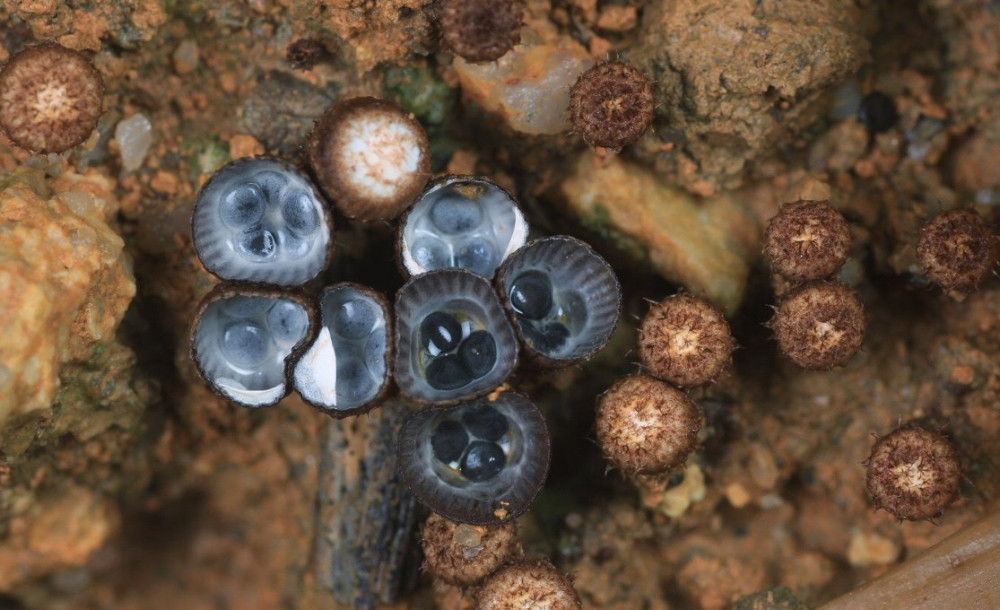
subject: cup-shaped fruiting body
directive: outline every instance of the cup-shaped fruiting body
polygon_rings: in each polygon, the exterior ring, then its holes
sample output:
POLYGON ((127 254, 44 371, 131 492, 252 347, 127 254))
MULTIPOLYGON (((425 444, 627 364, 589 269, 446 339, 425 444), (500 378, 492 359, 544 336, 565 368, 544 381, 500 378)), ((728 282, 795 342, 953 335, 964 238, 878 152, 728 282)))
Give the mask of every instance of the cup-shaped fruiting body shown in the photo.
POLYGON ((997 239, 987 222, 973 210, 959 209, 945 212, 924 225, 918 243, 917 252, 925 274, 930 280, 948 291, 967 292, 974 290, 991 274, 997 262, 997 239))
POLYGON ((397 465, 401 479, 421 502, 435 512, 452 521, 475 525, 496 525, 518 517, 526 511, 544 484, 550 460, 550 442, 548 430, 541 412, 526 398, 513 392, 502 392, 494 398, 478 400, 449 409, 429 409, 416 412, 401 428, 398 444, 397 465))
POLYGON ((498 289, 524 347, 537 363, 547 366, 562 366, 588 359, 606 345, 620 317, 621 305, 621 288, 615 273, 607 262, 583 242, 567 236, 553 236, 533 241, 516 252, 502 265, 497 277, 498 289))
POLYGON ((651 375, 682 387, 694 387, 714 381, 729 365, 735 344, 728 323, 720 310, 703 299, 688 294, 678 294, 663 300, 652 307, 640 324, 638 344, 640 359, 643 366, 651 375))
POLYGON ((476 594, 476 610, 520 610, 529 608, 533 610, 580 610, 583 606, 578 594, 570 580, 546 560, 524 560, 508 566, 496 572, 484 582, 476 594))
POLYGON ((491 527, 456 523, 432 513, 423 527, 422 546, 426 569, 438 579, 450 584, 463 587, 473 585, 481 581, 521 552, 517 539, 517 527, 514 521, 491 527))
POLYGON ((396 301, 396 350, 394 374, 399 389, 411 398, 424 403, 450 404, 486 394, 501 384, 515 368, 518 357, 517 339, 496 294, 486 279, 464 270, 448 269, 425 273, 412 279, 399 290, 396 301))
POLYGON ((443 0, 439 12, 439 25, 443 42, 454 53, 469 62, 478 63, 497 60, 519 43, 524 11, 522 0, 443 0))
POLYGON ((850 229, 843 215, 823 201, 812 201, 800 200, 783 206, 777 215, 770 220, 763 239, 763 252, 773 272, 788 280, 796 282, 823 279, 837 272, 846 261, 851 243, 850 229))
POLYGON ((259 282, 283 286, 299 285, 316 277, 326 266, 332 251, 332 218, 308 179, 289 165, 277 159, 259 157, 236 160, 220 168, 200 189, 192 218, 192 233, 196 252, 207 270, 225 280, 259 282))
POLYGON ((314 313, 309 300, 295 293, 262 286, 236 284, 221 284, 207 295, 196 312, 191 341, 191 356, 199 372, 217 393, 243 406, 262 407, 277 404, 290 390, 288 379, 291 368, 312 336, 314 313))
POLYGON ((864 308, 856 293, 847 285, 838 281, 814 281, 803 285, 789 292, 781 302, 770 323, 781 352, 802 368, 813 370, 826 370, 845 365, 858 351, 864 342, 866 319, 864 308))
POLYGON ((404 216, 398 229, 397 248, 403 271, 411 276, 442 268, 462 268, 487 278, 492 278, 500 264, 512 253, 526 243, 529 227, 522 212, 514 199, 506 190, 487 178, 480 177, 449 175, 433 181, 404 216))
POLYGON ((630 375, 619 380, 598 399, 595 427, 598 443, 606 459, 628 476, 660 474, 682 464, 697 445, 697 437, 702 425, 702 416, 696 404, 683 392, 661 381, 645 375, 630 375))
POLYGON ((33 152, 63 152, 85 141, 95 128, 102 112, 103 84, 100 74, 86 57, 75 51, 54 43, 45 43, 25 49, 13 56, 0 73, 0 128, 15 145, 33 152))
POLYGON ((589 145, 615 149, 619 149, 638 140, 650 125, 653 119, 655 102, 651 80, 630 64, 618 62, 603 62, 592 67, 582 74, 571 89, 569 110, 572 127, 589 145))
POLYGON ((347 217, 363 221, 389 220, 398 216, 421 192, 430 176, 430 152, 428 138, 422 126, 412 115, 393 103, 370 97, 357 97, 335 104, 323 114, 309 136, 308 153, 318 182, 340 211, 347 217))
POLYGON ((866 486, 875 506, 886 510, 900 519, 915 520, 930 519, 940 514, 958 495, 962 475, 958 453, 949 441, 943 434, 909 423, 876 440, 866 464, 867 469, 866 486))
POLYGON ((319 301, 320 321, 316 337, 296 364, 293 375, 294 387, 306 402, 328 414, 338 418, 359 414, 374 405, 387 392, 391 378, 390 371, 392 348, 392 322, 389 307, 382 296, 367 287, 349 283, 339 283, 324 290, 319 301))

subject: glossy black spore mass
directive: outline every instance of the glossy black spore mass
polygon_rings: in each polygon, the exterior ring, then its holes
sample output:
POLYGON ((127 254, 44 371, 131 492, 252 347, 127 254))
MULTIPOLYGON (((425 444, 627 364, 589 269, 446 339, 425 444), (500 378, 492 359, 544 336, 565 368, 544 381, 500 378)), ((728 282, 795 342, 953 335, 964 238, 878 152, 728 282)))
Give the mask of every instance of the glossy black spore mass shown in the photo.
POLYGON ((462 422, 472 435, 487 441, 497 442, 509 431, 509 423, 506 417, 493 407, 485 404, 478 404, 466 408, 462 416, 462 422))
POLYGON ((435 458, 444 463, 456 462, 460 459, 468 443, 469 436, 461 422, 451 420, 447 420, 439 424, 432 434, 431 443, 435 458))
POLYGON ((893 99, 884 93, 877 91, 873 91, 863 98, 858 109, 858 117, 871 133, 876 134, 889 130, 894 126, 899 117, 893 99))
POLYGON ((436 357, 428 364, 425 371, 427 382, 431 387, 440 390, 452 390, 460 388, 473 380, 457 354, 445 354, 436 357))
POLYGON ((497 359, 497 349, 495 339, 486 331, 479 330, 472 333, 461 344, 458 351, 458 355, 463 365, 471 376, 476 379, 483 377, 492 369, 497 359))
POLYGON ((501 447, 495 443, 477 440, 470 443, 469 448, 461 464, 461 473, 472 482, 484 482, 497 476, 503 469, 506 464, 506 458, 501 447))
POLYGON ((425 349, 430 349, 432 344, 439 352, 449 352, 457 347, 462 337, 462 326, 455 317, 443 312, 433 312, 427 316, 421 324, 420 329, 421 342, 425 349))
POLYGON ((538 271, 528 271, 515 278, 510 291, 510 303, 517 314, 526 319, 537 320, 544 318, 552 308, 552 285, 547 275, 538 271))

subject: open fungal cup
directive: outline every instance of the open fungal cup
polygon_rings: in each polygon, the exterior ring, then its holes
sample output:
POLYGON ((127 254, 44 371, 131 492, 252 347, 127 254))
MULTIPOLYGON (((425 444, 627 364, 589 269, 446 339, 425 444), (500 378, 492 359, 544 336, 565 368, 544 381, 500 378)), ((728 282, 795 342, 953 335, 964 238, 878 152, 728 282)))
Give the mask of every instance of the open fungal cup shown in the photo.
POLYGON ((404 271, 411 276, 442 268, 462 268, 491 279, 500 265, 508 256, 526 243, 528 232, 528 224, 513 197, 500 186, 485 178, 452 175, 444 177, 433 182, 417 200, 404 217, 400 225, 397 246, 404 271))
POLYGON ((307 301, 297 295, 273 289, 222 284, 206 296, 196 313, 191 345, 192 357, 200 373, 217 393, 243 406, 260 407, 274 405, 288 394, 288 370, 309 339, 314 315, 307 301))
POLYGON ((413 278, 399 290, 396 300, 396 349, 394 373, 398 387, 407 396, 423 403, 452 404, 488 393, 502 383, 516 367, 518 351, 516 336, 491 285, 486 279, 464 270, 450 269, 430 272, 413 278))
POLYGON ((299 285, 317 276, 327 264, 331 249, 331 218, 310 182, 288 164, 272 158, 249 158, 235 161, 221 168, 203 187, 199 193, 192 219, 192 229, 195 249, 207 270, 225 280, 261 282, 283 286, 299 285))
POLYGON ((398 445, 397 466, 401 477, 418 499, 435 512, 452 521, 476 525, 495 525, 516 518, 527 510, 544 483, 549 466, 550 442, 547 426, 539 410, 525 396, 505 391, 493 400, 481 399, 448 410, 425 410, 415 413, 401 428, 398 445))
POLYGON ((621 287, 610 265, 583 242, 570 237, 556 236, 536 240, 514 253, 502 266, 498 275, 498 288, 524 347, 537 362, 550 366, 562 366, 588 359, 607 344, 620 316, 621 306, 621 287))
POLYGON ((333 200, 335 205, 348 217, 363 221, 389 220, 398 216, 421 192, 430 176, 429 142, 423 127, 412 115, 393 103, 370 97, 357 97, 338 103, 325 112, 310 135, 308 145, 310 161, 320 185, 333 200))
POLYGON ((369 288, 355 284, 343 283, 328 287, 322 294, 319 305, 320 319, 317 335, 295 366, 293 377, 294 387, 306 402, 337 418, 354 415, 364 411, 386 392, 390 381, 389 367, 391 352, 391 316, 388 306, 382 297, 369 288))

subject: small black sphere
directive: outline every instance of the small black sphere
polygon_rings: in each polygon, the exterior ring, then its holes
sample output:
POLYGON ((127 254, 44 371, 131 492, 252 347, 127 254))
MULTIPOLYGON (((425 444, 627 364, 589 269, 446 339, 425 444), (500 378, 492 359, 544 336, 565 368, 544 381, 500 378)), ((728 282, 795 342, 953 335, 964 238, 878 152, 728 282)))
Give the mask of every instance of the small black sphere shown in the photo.
POLYGON ((460 469, 463 475, 472 482, 482 482, 492 479, 502 471, 506 463, 506 458, 500 446, 494 443, 482 441, 473 441, 469 446, 468 450, 461 464, 460 469))
POLYGON ((458 351, 458 355, 462 363, 474 379, 479 379, 491 371, 497 360, 497 348, 495 339, 488 331, 481 330, 471 333, 461 344, 458 351))
POLYGON ((466 448, 469 438, 464 426, 455 420, 446 420, 437 426, 432 434, 431 443, 434 455, 440 462, 449 463, 459 460, 466 448))
POLYGON ((466 368, 458 356, 454 354, 446 354, 434 358, 426 368, 425 374, 427 383, 436 390, 453 390, 463 387, 472 381, 466 368))
POLYGON ((420 326, 420 336, 422 344, 426 350, 432 345, 442 352, 449 352, 459 345, 462 335, 461 325, 455 317, 447 313, 437 311, 426 316, 420 326))
POLYGON ((462 421, 470 433, 477 438, 488 441, 497 442, 506 434, 509 428, 509 423, 506 417, 495 408, 485 404, 478 404, 467 407, 462 416, 462 421))
POLYGON ((874 134, 886 131, 893 127, 899 118, 893 99, 887 95, 878 91, 873 91, 863 98, 858 109, 859 120, 863 122, 870 132, 874 134))
POLYGON ((528 271, 517 277, 511 285, 510 294, 510 304, 519 316, 529 319, 537 320, 542 318, 548 314, 552 306, 552 288, 551 283, 547 275, 538 271, 528 271))
POLYGON ((546 325, 541 328, 537 328, 534 324, 526 321, 521 321, 521 329, 525 339, 529 345, 539 352, 546 355, 552 355, 558 352, 565 344, 569 337, 570 333, 567 327, 560 323, 556 322, 546 325))

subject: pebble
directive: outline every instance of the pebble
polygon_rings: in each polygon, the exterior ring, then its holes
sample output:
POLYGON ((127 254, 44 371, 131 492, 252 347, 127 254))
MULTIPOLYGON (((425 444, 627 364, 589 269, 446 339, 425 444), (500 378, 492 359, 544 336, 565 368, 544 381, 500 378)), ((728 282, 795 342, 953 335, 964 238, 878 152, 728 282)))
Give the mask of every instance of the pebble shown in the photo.
POLYGON ((141 167, 152 143, 152 126, 148 118, 143 113, 138 113, 119 122, 115 129, 114 138, 119 148, 123 169, 127 172, 135 171, 141 167))
POLYGON ((172 55, 172 60, 174 71, 179 75, 185 75, 191 73, 197 68, 199 60, 199 49, 197 43, 191 39, 186 39, 179 44, 172 55))

